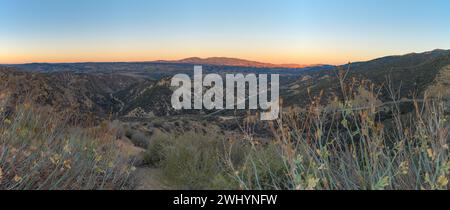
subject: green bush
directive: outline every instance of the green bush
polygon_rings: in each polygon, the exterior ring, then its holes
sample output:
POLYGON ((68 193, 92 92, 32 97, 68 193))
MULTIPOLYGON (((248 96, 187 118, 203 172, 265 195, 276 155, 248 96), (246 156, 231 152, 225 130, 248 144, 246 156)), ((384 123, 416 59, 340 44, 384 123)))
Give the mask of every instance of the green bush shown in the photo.
POLYGON ((143 148, 147 148, 149 145, 150 140, 148 136, 147 136, 143 133, 139 131, 135 131, 131 136, 130 140, 135 146, 143 148))
POLYGON ((163 171, 164 181, 170 186, 176 189, 211 189, 216 188, 221 189, 232 188, 231 186, 236 183, 229 174, 226 173, 224 163, 222 159, 223 155, 223 149, 224 139, 220 136, 211 136, 201 135, 190 132, 177 136, 161 134, 153 139, 147 152, 145 160, 148 164, 160 166, 163 171))
POLYGON ((241 183, 240 188, 243 189, 272 189, 276 187, 281 189, 285 189, 287 188, 286 184, 288 180, 288 173, 280 148, 275 144, 271 144, 266 146, 257 148, 255 147, 251 148, 247 148, 245 160, 242 164, 238 165, 238 168, 235 168, 234 174, 241 183))
POLYGON ((150 143, 147 150, 144 155, 144 163, 147 165, 154 167, 161 167, 162 162, 165 160, 166 152, 167 147, 170 146, 170 136, 162 133, 158 133, 154 135, 153 135, 150 143))

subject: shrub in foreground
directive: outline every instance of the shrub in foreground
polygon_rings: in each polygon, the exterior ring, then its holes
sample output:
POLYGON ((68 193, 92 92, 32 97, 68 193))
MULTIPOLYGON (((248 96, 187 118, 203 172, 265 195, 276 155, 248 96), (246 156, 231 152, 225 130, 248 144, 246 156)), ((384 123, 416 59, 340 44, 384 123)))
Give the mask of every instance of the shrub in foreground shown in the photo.
POLYGON ((177 189, 235 189, 237 184, 227 172, 223 161, 225 140, 223 136, 214 136, 189 132, 178 136, 165 134, 161 133, 153 138, 144 160, 149 164, 155 166, 159 166, 163 172, 163 182, 172 188, 177 189))
POLYGON ((65 122, 52 116, 51 112, 33 109, 28 104, 18 108, 16 113, 11 116, 1 118, 0 127, 0 189, 16 190, 21 189, 128 189, 133 187, 130 175, 131 171, 124 158, 120 155, 112 140, 116 140, 114 131, 99 128, 85 129, 77 129, 66 127, 65 122))
POLYGON ((282 122, 270 123, 274 136, 275 157, 267 158, 263 155, 268 153, 268 147, 252 147, 248 160, 243 164, 234 164, 232 160, 227 163, 234 172, 234 176, 242 189, 323 189, 376 190, 389 189, 402 190, 425 189, 449 189, 450 164, 449 137, 450 124, 445 111, 445 105, 441 100, 434 98, 426 98, 422 100, 414 100, 410 102, 415 107, 412 112, 405 114, 401 111, 398 99, 393 98, 394 102, 382 107, 377 100, 376 91, 372 90, 363 84, 353 91, 351 83, 342 89, 350 94, 344 94, 344 99, 335 99, 327 106, 320 105, 320 95, 305 111, 291 110, 284 113, 282 122), (387 110, 389 116, 383 119, 381 110, 387 110), (271 164, 275 159, 282 159, 281 163, 271 164))

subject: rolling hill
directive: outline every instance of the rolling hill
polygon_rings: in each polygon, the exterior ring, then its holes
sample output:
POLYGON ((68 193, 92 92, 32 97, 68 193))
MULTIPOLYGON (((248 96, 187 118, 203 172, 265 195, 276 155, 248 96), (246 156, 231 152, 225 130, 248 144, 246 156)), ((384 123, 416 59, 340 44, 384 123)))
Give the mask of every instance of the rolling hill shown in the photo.
MULTIPOLYGON (((395 89, 400 93, 399 97, 406 98, 421 97, 428 88, 436 83, 437 78, 450 64, 450 50, 435 50, 430 52, 418 53, 414 53, 397 56, 391 56, 375 59, 370 61, 354 63, 337 67, 334 71, 317 71, 301 76, 296 80, 288 85, 289 87, 284 93, 286 103, 291 105, 294 104, 305 104, 305 99, 310 98, 308 94, 307 89, 309 88, 311 95, 317 95, 323 90, 328 94, 328 98, 332 97, 332 94, 340 92, 339 87, 339 82, 336 75, 340 72, 344 72, 348 71, 347 82, 351 82, 353 77, 359 80, 367 80, 377 85, 381 90, 381 98, 385 100, 389 100, 390 96, 387 89, 388 85, 395 89)), ((445 87, 450 89, 450 86, 445 87)))

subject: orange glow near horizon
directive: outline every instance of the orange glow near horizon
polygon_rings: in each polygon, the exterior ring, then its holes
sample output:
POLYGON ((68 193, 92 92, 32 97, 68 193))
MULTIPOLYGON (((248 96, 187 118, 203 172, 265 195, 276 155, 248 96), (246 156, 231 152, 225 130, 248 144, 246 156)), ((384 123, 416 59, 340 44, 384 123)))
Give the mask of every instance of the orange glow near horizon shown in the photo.
POLYGON ((254 54, 241 53, 215 52, 208 53, 199 51, 181 52, 163 52, 141 51, 132 52, 131 50, 124 52, 93 52, 87 53, 83 52, 63 53, 43 53, 39 54, 23 53, 0 52, 0 64, 12 64, 35 63, 65 63, 88 62, 136 62, 145 61, 168 60, 178 60, 190 57, 199 57, 203 58, 214 57, 226 57, 243 59, 267 63, 278 64, 298 64, 302 65, 319 64, 325 64, 336 65, 345 64, 349 62, 362 61, 377 58, 377 56, 385 56, 382 54, 356 54, 358 55, 331 53, 324 54, 316 53, 280 53, 271 55, 262 53, 254 54))
POLYGON ((423 1, 397 0, 370 0, 364 1, 346 0, 340 1, 330 0, 312 1, 302 0, 268 1, 252 0, 241 1, 235 0, 197 1, 170 0, 135 1, 109 0, 67 0, 63 1, 49 0, 36 0, 24 1, 0 0, 0 63, 7 64, 39 62, 110 62, 133 61, 175 60, 191 57, 229 57, 276 64, 331 64, 336 65, 359 61, 365 61, 385 56, 429 51, 437 48, 450 49, 450 30, 446 26, 450 25, 450 14, 447 10, 450 6, 450 1, 435 0, 423 1))

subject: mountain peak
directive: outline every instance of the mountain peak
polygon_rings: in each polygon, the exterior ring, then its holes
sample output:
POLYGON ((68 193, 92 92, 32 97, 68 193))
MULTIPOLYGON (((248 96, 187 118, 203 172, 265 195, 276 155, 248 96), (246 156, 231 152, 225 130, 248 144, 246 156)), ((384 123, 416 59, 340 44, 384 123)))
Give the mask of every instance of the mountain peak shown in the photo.
POLYGON ((167 61, 161 61, 159 62, 174 63, 182 63, 202 65, 206 65, 229 66, 247 67, 266 68, 302 68, 314 66, 319 66, 317 65, 311 65, 289 64, 279 64, 265 63, 261 62, 242 59, 237 58, 223 57, 209 57, 207 58, 193 57, 183 59, 179 60, 167 61))

